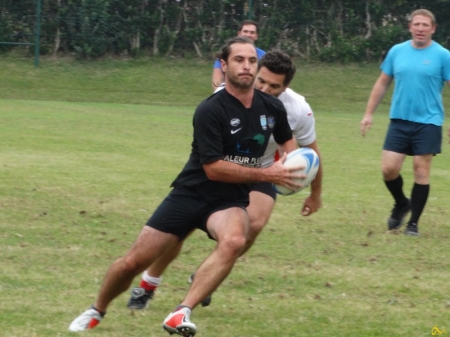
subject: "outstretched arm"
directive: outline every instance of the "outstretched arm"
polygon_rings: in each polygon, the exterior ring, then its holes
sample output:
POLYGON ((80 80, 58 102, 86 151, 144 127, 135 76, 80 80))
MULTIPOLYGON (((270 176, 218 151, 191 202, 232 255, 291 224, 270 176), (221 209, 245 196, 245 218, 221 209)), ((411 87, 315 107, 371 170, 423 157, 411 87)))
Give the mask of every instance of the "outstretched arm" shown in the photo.
POLYGON ((391 83, 393 79, 392 77, 382 72, 378 79, 374 85, 370 94, 366 108, 366 110, 362 120, 360 124, 360 128, 362 136, 364 137, 366 133, 370 128, 372 124, 373 118, 373 114, 379 104, 382 100, 391 83))

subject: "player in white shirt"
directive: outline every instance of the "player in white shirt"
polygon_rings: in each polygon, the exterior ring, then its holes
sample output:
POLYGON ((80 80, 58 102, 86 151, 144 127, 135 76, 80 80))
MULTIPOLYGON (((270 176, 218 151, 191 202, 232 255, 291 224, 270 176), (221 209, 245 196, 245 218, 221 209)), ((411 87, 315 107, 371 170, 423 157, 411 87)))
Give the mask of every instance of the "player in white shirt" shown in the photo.
MULTIPOLYGON (((310 194, 304 201, 300 213, 304 216, 308 216, 318 210, 321 206, 322 176, 322 160, 316 140, 315 123, 314 115, 311 108, 303 96, 299 95, 288 87, 294 76, 296 69, 289 56, 280 51, 269 51, 259 61, 258 71, 255 81, 255 88, 268 94, 279 98, 283 103, 287 113, 288 121, 299 146, 312 148, 319 155, 320 165, 316 177, 311 184, 310 194)), ((276 193, 271 183, 258 183, 253 185, 250 194, 250 203, 247 207, 250 223, 246 246, 241 255, 245 253, 252 245, 268 221, 275 204, 276 193)), ((180 242, 178 247, 157 259, 143 274, 139 286, 132 289, 128 307, 132 309, 144 309, 162 280, 161 276, 164 270, 179 253, 184 242, 180 242)), ((272 165, 277 155, 277 145, 271 136, 262 163, 262 168, 272 165)), ((202 306, 208 306, 212 298, 209 296, 202 301, 202 306)), ((219 87, 216 92, 224 88, 219 87)))
MULTIPOLYGON (((293 135, 296 139, 300 147, 317 147, 315 143, 316 139, 315 125, 315 121, 312 109, 303 96, 295 92, 291 88, 286 88, 278 97, 282 102, 286 109, 289 123, 293 132, 293 135)), ((272 137, 266 150, 263 161, 263 167, 270 166, 273 162, 273 155, 277 150, 277 145, 272 137)), ((256 88, 265 91, 261 84, 256 84, 256 88)))

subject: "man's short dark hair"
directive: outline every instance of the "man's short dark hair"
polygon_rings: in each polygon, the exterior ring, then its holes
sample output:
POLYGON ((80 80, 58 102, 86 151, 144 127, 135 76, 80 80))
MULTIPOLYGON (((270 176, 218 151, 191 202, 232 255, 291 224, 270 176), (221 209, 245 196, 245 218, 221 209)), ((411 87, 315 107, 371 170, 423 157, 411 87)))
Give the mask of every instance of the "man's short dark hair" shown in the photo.
POLYGON ((231 52, 231 47, 232 45, 237 43, 246 44, 250 44, 254 47, 256 48, 252 40, 246 37, 241 36, 237 36, 227 40, 225 44, 221 49, 221 51, 217 54, 217 58, 220 59, 225 60, 223 61, 228 62, 228 58, 231 52))
POLYGON ((270 72, 281 75, 285 75, 285 78, 283 82, 284 86, 288 86, 292 80, 296 72, 296 68, 289 55, 281 51, 269 51, 259 60, 258 67, 258 72, 261 67, 266 67, 270 72))
POLYGON ((254 25, 256 28, 256 33, 258 33, 258 23, 252 20, 245 20, 241 22, 238 28, 238 31, 241 31, 243 27, 243 26, 248 25, 254 25))

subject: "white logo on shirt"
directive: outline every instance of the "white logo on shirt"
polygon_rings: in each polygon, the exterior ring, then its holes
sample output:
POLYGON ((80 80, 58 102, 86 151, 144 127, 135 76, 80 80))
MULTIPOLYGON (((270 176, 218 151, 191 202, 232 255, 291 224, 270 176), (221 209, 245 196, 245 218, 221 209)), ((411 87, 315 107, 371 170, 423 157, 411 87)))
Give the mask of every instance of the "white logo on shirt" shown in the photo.
POLYGON ((243 128, 238 128, 240 129, 232 130, 231 129, 231 134, 234 134, 241 130, 243 128))
POLYGON ((240 120, 238 118, 234 118, 230 121, 230 125, 234 126, 234 127, 239 125, 240 124, 240 120))

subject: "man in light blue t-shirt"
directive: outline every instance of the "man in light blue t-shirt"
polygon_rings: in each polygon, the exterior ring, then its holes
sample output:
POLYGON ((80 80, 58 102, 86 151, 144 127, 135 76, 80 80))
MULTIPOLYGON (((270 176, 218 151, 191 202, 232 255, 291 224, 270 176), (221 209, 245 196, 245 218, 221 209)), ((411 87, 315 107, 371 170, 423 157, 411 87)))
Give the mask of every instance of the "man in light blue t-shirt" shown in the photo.
MULTIPOLYGON (((442 91, 445 81, 450 86, 450 52, 431 39, 436 27, 435 16, 429 10, 419 9, 410 14, 409 30, 413 39, 396 45, 391 48, 381 66, 382 71, 370 94, 365 113, 360 125, 363 137, 370 128, 375 111, 393 80, 395 80, 395 86, 390 109, 390 122, 383 149, 382 158, 382 173, 386 186, 394 198, 395 203, 388 221, 388 230, 395 230, 401 227, 407 215, 411 210, 411 216, 405 231, 405 235, 418 236, 418 222, 427 201, 429 193, 429 178, 432 160, 433 156, 441 152, 442 128, 444 117, 444 111, 442 99, 442 91), (414 182, 410 200, 406 197, 403 191, 403 180, 400 172, 406 155, 413 156, 414 182)), ((448 132, 450 138, 450 128, 448 132)))
MULTIPOLYGON (((249 20, 243 20, 240 24, 238 31, 237 36, 244 36, 250 38, 254 43, 258 38, 258 25, 255 21, 249 20)), ((220 59, 216 59, 213 66, 212 81, 213 92, 220 86, 224 85, 224 74, 222 71, 220 59)), ((258 48, 256 48, 258 60, 263 56, 266 52, 258 48)))

